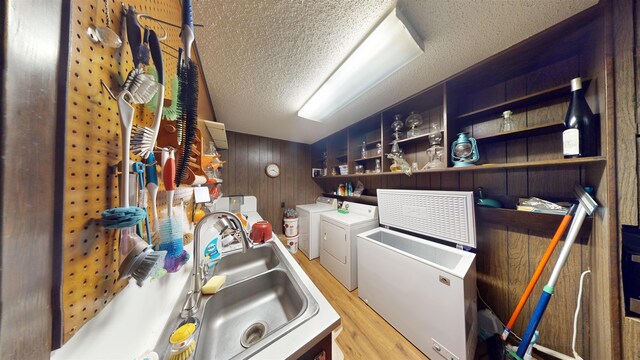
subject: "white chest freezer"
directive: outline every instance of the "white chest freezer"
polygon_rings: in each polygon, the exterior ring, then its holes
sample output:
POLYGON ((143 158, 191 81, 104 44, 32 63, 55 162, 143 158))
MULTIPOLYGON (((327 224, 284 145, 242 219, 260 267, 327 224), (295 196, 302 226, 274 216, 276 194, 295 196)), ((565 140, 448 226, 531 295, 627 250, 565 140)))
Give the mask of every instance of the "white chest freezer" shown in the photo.
POLYGON ((468 360, 473 359, 477 340, 477 311, 475 253, 433 241, 438 239, 467 248, 476 247, 473 192, 420 191, 412 190, 390 190, 378 189, 379 220, 382 226, 358 235, 357 257, 359 296, 364 301, 431 359, 451 359, 468 360))

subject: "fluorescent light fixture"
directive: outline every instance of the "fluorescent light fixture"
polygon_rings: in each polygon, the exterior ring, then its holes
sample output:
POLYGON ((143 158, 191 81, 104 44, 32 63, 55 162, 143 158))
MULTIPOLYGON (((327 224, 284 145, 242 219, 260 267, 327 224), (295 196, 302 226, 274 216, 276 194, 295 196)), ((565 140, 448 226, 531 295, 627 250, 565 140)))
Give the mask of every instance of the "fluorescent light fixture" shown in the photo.
POLYGON ((304 105, 298 112, 298 116, 309 120, 320 121, 336 112, 357 98, 365 92, 424 52, 423 43, 400 11, 395 7, 391 12, 366 38, 304 105))

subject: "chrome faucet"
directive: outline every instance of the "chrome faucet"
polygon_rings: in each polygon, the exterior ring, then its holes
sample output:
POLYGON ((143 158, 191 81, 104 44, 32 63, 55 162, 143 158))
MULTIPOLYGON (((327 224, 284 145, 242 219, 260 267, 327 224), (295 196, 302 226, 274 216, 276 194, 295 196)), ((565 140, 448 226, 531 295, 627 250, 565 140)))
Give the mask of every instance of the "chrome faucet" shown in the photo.
POLYGON ((197 224, 194 233, 193 267, 191 273, 192 288, 188 291, 186 300, 181 313, 182 318, 193 316, 198 312, 202 295, 201 290, 203 286, 203 282, 206 275, 205 268, 208 269, 207 264, 201 264, 200 243, 201 233, 208 227, 205 227, 211 218, 217 217, 217 221, 213 225, 222 238, 231 235, 242 244, 242 252, 246 253, 253 245, 240 220, 235 214, 227 211, 215 211, 204 216, 197 224))

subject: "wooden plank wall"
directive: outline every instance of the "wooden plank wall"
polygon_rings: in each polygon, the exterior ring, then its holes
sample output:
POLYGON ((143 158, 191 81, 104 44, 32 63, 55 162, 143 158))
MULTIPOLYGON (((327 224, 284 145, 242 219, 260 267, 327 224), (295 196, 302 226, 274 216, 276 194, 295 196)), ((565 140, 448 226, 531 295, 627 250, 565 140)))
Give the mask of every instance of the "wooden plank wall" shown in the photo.
POLYGON ((282 235, 283 211, 280 203, 285 202, 285 207, 294 207, 299 204, 313 203, 316 197, 321 194, 321 188, 311 179, 311 158, 310 145, 228 131, 227 135, 229 150, 221 150, 222 159, 227 161, 222 171, 224 196, 240 194, 250 196, 255 196, 258 200, 258 211, 265 220, 269 221, 272 225, 274 232, 282 235), (265 173, 265 167, 272 162, 280 165, 281 175, 276 178, 270 178, 265 173))
POLYGON ((60 266, 61 259, 54 259, 60 244, 60 213, 62 171, 59 161, 63 151, 63 137, 59 136, 64 130, 64 90, 69 6, 65 1, 50 1, 38 3, 32 1, 4 0, 0 15, 4 20, 2 41, 3 51, 0 96, 2 111, 0 125, 0 251, 0 359, 48 359, 52 343, 52 318, 60 315, 55 306, 60 301, 52 294, 52 270, 60 266))
MULTIPOLYGON (((470 191, 482 186, 490 197, 497 198, 510 207, 515 207, 516 198, 534 196, 545 198, 573 198, 574 183, 586 183, 588 171, 596 178, 602 175, 602 169, 578 167, 550 167, 542 169, 520 169, 472 172, 419 174, 409 177, 402 175, 358 178, 370 193, 379 188, 454 190, 470 191)), ((504 225, 478 224, 477 270, 480 295, 492 308, 503 322, 507 322, 556 229, 520 229, 504 225)), ((571 355, 573 312, 576 306, 580 273, 590 267, 591 259, 590 239, 581 239, 573 247, 556 287, 556 292, 539 327, 541 337, 540 344, 571 355)), ((592 60, 574 56, 526 74, 469 94, 458 112, 464 113, 539 91, 543 89, 568 83, 572 78, 591 72, 592 60)), ((484 162, 491 163, 530 161, 562 158, 561 133, 495 143, 479 149, 484 162)), ((514 121, 529 126, 563 120, 568 104, 568 100, 513 113, 514 121)), ((532 295, 514 327, 514 332, 521 336, 559 253, 558 249, 552 257, 532 295)), ((579 320, 581 327, 577 337, 577 350, 585 359, 590 358, 590 312, 582 311, 579 320)), ((501 118, 470 126, 469 131, 475 136, 498 132, 501 118)), ((325 191, 334 191, 340 183, 347 179, 317 179, 325 191)), ((591 287, 587 277, 583 298, 583 309, 589 309, 591 287)))
MULTIPOLYGON (((615 104, 617 133, 616 152, 619 163, 616 170, 618 189, 625 189, 618 192, 618 220, 620 225, 631 225, 638 226, 638 208, 640 204, 638 188, 638 177, 639 173, 638 162, 638 127, 640 95, 637 90, 640 85, 640 62, 637 57, 640 28, 638 21, 640 17, 640 6, 632 0, 613 2, 614 32, 615 88, 616 100, 615 104)), ((623 359, 640 360, 640 321, 625 317, 623 311, 621 315, 623 359)), ((625 304, 621 299, 622 312, 625 304)))

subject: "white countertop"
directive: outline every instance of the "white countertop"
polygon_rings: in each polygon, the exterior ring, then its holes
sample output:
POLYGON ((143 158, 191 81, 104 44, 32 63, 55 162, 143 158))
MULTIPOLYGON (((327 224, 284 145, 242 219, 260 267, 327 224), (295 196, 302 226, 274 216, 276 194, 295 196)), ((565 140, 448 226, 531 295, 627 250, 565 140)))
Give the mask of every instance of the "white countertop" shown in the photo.
MULTIPOLYGON (((152 349, 161 336, 166 323, 178 315, 175 311, 176 304, 184 302, 184 286, 188 281, 192 262, 188 262, 179 272, 148 282, 141 288, 131 284, 115 297, 97 316, 82 327, 75 336, 61 348, 51 353, 51 360, 98 359, 113 359, 131 360, 152 349)), ((318 313, 261 351, 254 355, 252 359, 278 359, 297 358, 326 336, 341 323, 339 316, 274 233, 271 241, 282 251, 284 259, 306 287, 319 305, 318 313)), ((242 211, 249 215, 249 224, 262 219, 256 211, 242 211)), ((191 253, 192 249, 191 243, 186 249, 191 253)))

